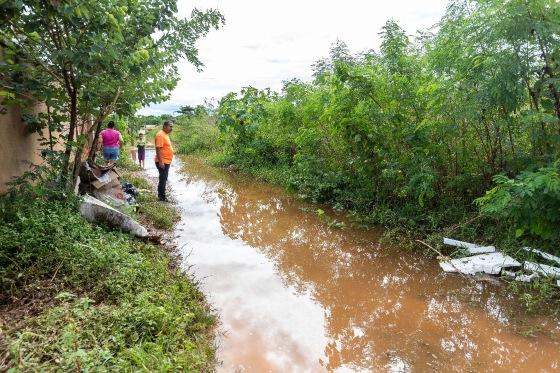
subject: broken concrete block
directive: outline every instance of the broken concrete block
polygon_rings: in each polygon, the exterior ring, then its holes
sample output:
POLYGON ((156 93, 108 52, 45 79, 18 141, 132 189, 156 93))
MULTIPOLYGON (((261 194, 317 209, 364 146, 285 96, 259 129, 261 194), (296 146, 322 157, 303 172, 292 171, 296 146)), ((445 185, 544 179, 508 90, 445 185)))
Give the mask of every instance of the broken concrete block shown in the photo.
POLYGON ((493 246, 480 246, 472 243, 446 238, 444 238, 444 244, 461 248, 466 250, 469 254, 476 254, 491 253, 496 252, 496 248, 493 246))
POLYGON ((560 268, 551 266, 544 264, 535 263, 527 261, 525 261, 523 267, 525 270, 542 274, 546 276, 556 278, 560 278, 560 268))
POLYGON ((79 211, 84 218, 91 223, 104 223, 110 226, 115 227, 139 237, 144 238, 148 236, 146 228, 141 225, 129 216, 117 210, 97 199, 86 194, 80 205, 79 211))
POLYGON ((465 258, 454 259, 440 262, 441 268, 446 272, 456 272, 473 275, 477 273, 485 273, 494 275, 499 274, 502 268, 518 267, 522 266, 519 262, 512 258, 496 251, 495 253, 483 254, 465 258))
POLYGON ((560 257, 555 256, 539 250, 538 249, 534 249, 527 247, 523 247, 522 249, 529 252, 534 252, 538 254, 543 258, 548 260, 553 261, 559 264, 560 264, 560 257))

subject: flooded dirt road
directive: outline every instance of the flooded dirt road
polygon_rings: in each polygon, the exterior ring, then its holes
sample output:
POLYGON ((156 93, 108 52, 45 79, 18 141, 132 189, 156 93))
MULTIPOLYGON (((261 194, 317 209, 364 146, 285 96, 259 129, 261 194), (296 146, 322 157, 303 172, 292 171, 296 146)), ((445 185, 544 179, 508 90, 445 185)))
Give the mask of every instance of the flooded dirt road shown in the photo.
MULTIPOLYGON (((456 276, 442 274, 434 260, 378 244, 378 232, 348 228, 341 230, 331 229, 315 214, 304 211, 310 207, 274 187, 225 174, 186 157, 182 163, 176 162, 170 171, 170 182, 181 210, 182 219, 177 228, 177 240, 185 255, 185 265, 190 265, 220 317, 224 334, 220 339, 219 358, 223 363, 219 370, 225 372, 350 372, 463 371, 546 372, 560 371, 560 324, 558 320, 531 318, 515 313, 516 308, 504 285, 472 281, 456 276)), ((158 173, 149 161, 150 174, 158 173)))

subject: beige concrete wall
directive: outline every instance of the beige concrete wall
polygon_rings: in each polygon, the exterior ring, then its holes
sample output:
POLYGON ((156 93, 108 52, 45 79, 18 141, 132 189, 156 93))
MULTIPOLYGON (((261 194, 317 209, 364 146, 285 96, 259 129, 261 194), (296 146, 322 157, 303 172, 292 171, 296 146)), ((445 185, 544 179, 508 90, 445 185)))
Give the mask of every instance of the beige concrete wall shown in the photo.
POLYGON ((26 125, 21 121, 21 113, 18 107, 8 107, 7 114, 0 114, 0 193, 5 193, 7 189, 6 183, 29 169, 29 162, 36 164, 41 163, 39 138, 39 134, 35 133, 31 133, 26 129, 26 125))

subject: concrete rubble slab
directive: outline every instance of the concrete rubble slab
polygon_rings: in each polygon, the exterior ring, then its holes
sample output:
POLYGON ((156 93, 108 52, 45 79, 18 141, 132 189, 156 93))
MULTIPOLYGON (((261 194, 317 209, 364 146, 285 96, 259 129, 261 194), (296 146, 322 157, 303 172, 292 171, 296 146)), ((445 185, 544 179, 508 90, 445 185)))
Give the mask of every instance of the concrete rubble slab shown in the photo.
POLYGON ((130 233, 138 237, 144 238, 148 236, 148 232, 146 228, 141 225, 129 216, 117 210, 97 199, 86 194, 80 205, 79 211, 84 218, 91 223, 104 223, 110 226, 121 229, 122 231, 130 233))
POLYGON ((559 264, 560 264, 560 257, 555 256, 539 250, 538 249, 534 249, 527 247, 523 247, 522 249, 526 251, 531 253, 532 252, 539 254, 541 257, 547 260, 555 262, 559 264))
POLYGON ((560 268, 551 266, 545 264, 535 263, 527 261, 525 261, 523 267, 525 270, 538 273, 549 277, 556 278, 560 278, 560 268))
POLYGON ((508 256, 498 252, 483 254, 470 257, 449 260, 440 262, 441 268, 446 272, 460 272, 458 273, 473 275, 477 273, 484 273, 496 275, 500 273, 503 268, 520 267, 521 263, 508 256))
POLYGON ((478 254, 491 253, 496 252, 496 248, 493 246, 481 246, 471 243, 452 239, 448 238, 444 238, 444 244, 461 248, 466 250, 470 254, 478 254))

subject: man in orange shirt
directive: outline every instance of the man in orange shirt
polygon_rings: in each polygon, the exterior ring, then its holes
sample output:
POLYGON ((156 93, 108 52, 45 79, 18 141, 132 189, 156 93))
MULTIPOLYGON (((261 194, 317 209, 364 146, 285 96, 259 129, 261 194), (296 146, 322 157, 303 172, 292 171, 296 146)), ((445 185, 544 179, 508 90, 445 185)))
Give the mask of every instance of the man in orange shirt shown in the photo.
POLYGON ((156 151, 155 162, 159 173, 158 194, 159 200, 167 202, 166 193, 166 184, 169 172, 170 165, 173 158, 173 148, 168 134, 172 131, 173 123, 170 121, 165 121, 163 125, 163 129, 158 132, 155 137, 155 145, 156 151))

